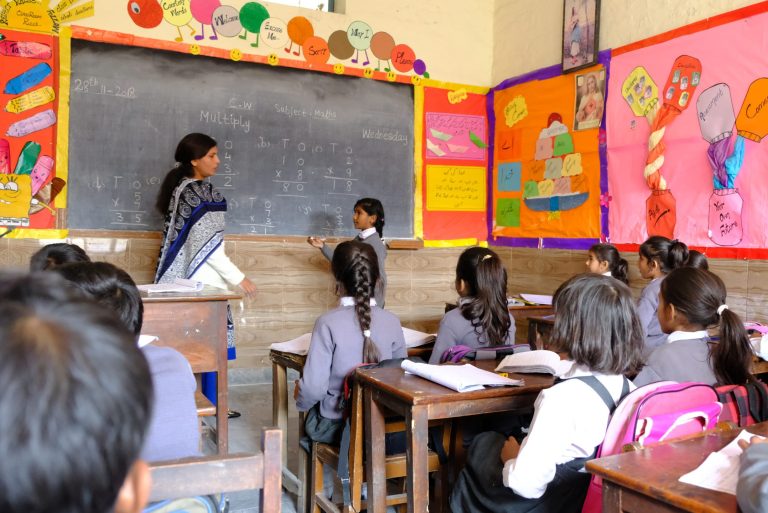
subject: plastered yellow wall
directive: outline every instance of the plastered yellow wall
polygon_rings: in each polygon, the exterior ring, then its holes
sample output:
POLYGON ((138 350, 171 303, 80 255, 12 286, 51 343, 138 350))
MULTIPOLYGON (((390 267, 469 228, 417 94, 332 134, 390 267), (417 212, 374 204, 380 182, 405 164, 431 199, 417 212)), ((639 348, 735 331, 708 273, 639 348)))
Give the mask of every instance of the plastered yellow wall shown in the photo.
MULTIPOLYGON (((495 0, 494 8, 493 84, 529 71, 560 63, 562 58, 563 0, 522 1, 518 0, 495 0)), ((755 0, 602 0, 600 9, 599 46, 601 50, 622 46, 693 22, 759 2, 755 0)))

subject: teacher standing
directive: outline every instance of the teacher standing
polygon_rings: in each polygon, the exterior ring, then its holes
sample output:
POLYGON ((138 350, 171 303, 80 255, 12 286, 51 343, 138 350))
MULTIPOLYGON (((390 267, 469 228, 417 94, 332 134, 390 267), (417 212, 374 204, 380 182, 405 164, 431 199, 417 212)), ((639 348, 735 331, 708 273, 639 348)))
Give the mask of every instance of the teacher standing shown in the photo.
MULTIPOLYGON (((256 294, 256 287, 231 261, 225 253, 223 239, 225 225, 226 199, 207 179, 215 175, 220 161, 216 141, 206 134, 192 133, 185 136, 178 144, 175 154, 176 166, 168 172, 161 186, 156 205, 158 210, 165 218, 160 256, 155 277, 155 283, 171 282, 176 278, 194 279, 208 285, 224 289, 237 286, 248 298, 256 294)), ((227 311, 228 359, 235 359, 234 328, 230 307, 227 311)), ((204 380, 204 393, 211 398, 208 390, 204 380)))

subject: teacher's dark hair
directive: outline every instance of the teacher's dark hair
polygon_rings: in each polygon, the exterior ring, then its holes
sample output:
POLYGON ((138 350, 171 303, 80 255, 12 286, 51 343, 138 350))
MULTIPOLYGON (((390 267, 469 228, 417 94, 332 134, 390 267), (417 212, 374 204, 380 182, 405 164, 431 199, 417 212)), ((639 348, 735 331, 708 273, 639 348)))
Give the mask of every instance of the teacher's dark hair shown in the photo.
POLYGON ((190 133, 183 137, 177 146, 175 153, 176 166, 168 172, 162 183, 155 206, 160 213, 165 215, 167 211, 174 189, 183 178, 190 178, 193 174, 192 161, 204 157, 212 148, 217 146, 217 142, 211 137, 205 134, 199 133, 190 133))
POLYGON ((132 336, 112 312, 88 300, 57 274, 45 272, 26 275, 0 275, 0 389, 0 511, 12 513, 106 513, 111 510, 128 473, 139 456, 147 429, 152 404, 152 382, 148 365, 132 336))
POLYGON ((628 286, 612 277, 588 273, 575 276, 563 283, 556 291, 553 299, 555 318, 549 342, 550 349, 568 353, 573 361, 587 367, 593 372, 634 375, 642 365, 643 330, 635 309, 635 304, 628 286))

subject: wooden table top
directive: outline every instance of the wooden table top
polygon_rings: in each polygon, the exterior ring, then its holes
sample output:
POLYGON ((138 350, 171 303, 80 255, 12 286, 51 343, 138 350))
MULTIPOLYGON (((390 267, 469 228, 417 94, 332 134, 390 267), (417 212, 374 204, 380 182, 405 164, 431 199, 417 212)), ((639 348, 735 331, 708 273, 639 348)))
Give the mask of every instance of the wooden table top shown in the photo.
MULTIPOLYGON (((679 477, 697 468, 710 453, 722 449, 738 435, 740 428, 732 430, 714 430, 695 437, 663 443, 640 450, 606 457, 587 462, 586 467, 588 471, 623 487, 634 490, 644 495, 687 511, 706 512, 737 512, 736 496, 680 482, 679 477)), ((764 436, 768 435, 768 421, 745 428, 749 431, 764 436)))
POLYGON ((175 292, 149 293, 145 291, 140 291, 141 296, 143 303, 180 302, 224 301, 240 299, 243 297, 240 293, 209 286, 204 286, 201 291, 189 292, 175 292))
MULTIPOLYGON (((366 384, 387 392, 405 402, 413 405, 475 400, 535 393, 552 386, 555 380, 554 376, 541 374, 509 374, 510 379, 524 379, 524 385, 515 387, 489 387, 482 390, 461 393, 415 375, 405 373, 402 368, 390 368, 358 369, 356 373, 357 378, 366 384)), ((480 360, 473 363, 479 368, 491 371, 497 366, 496 360, 480 360)))

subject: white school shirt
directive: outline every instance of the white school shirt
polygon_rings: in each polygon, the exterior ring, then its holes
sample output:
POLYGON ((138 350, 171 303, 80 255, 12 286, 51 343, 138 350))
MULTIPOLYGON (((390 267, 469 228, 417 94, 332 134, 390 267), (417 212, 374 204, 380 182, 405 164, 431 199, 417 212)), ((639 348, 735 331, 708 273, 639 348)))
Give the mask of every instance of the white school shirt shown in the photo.
POLYGON ((706 339, 710 336, 706 330, 704 330, 690 332, 688 331, 675 331, 669 334, 667 338, 666 343, 672 343, 676 341, 683 340, 702 339, 706 339))
POLYGON ((370 227, 370 228, 363 230, 359 233, 359 237, 362 241, 363 240, 367 238, 377 232, 376 228, 374 227, 370 227))
MULTIPOLYGON (((590 457, 604 438, 610 413, 601 397, 588 385, 580 380, 568 380, 541 391, 535 403, 535 411, 529 434, 522 442, 518 456, 505 462, 502 474, 503 484, 511 489, 518 495, 525 498, 540 498, 545 492, 548 484, 554 479, 557 465, 579 458, 590 457)), ((564 375, 563 379, 579 376, 595 376, 607 389, 614 401, 619 400, 625 379, 620 375, 609 375, 593 373, 583 366, 574 364, 570 371, 564 375)), ((630 383, 630 390, 636 388, 630 383)))
POLYGON ((608 271, 601 274, 604 276, 612 277, 612 275, 611 271, 608 271))

